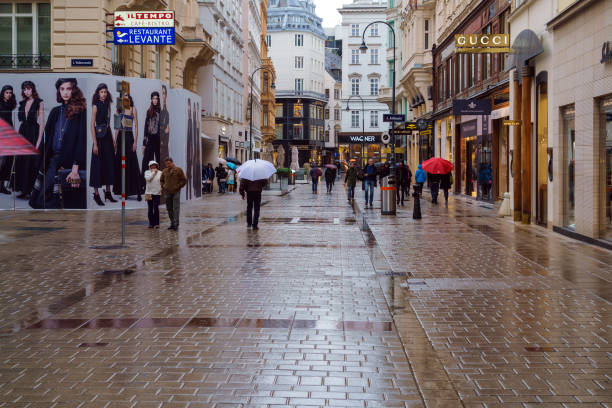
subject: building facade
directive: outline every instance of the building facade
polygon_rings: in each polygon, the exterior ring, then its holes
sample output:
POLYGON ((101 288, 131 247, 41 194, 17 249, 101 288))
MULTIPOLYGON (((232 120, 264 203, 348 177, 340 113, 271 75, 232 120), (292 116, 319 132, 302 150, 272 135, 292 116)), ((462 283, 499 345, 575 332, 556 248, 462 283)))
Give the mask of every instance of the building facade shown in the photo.
POLYGON ((342 90, 342 82, 334 75, 330 71, 326 70, 325 75, 325 94, 328 99, 324 111, 325 127, 325 143, 324 164, 332 164, 338 159, 338 151, 337 138, 341 132, 342 90))
MULTIPOLYGON (((243 65, 243 57, 244 49, 248 45, 244 43, 242 26, 244 11, 242 0, 232 0, 228 1, 216 0, 217 1, 199 3, 200 17, 201 24, 213 33, 213 48, 218 52, 213 63, 199 68, 196 74, 198 93, 202 96, 203 110, 202 137, 207 145, 205 162, 216 163, 217 157, 228 157, 232 156, 244 159, 246 152, 245 142, 248 125, 245 119, 244 94, 244 81, 243 72, 247 67, 243 65)), ((248 26, 243 29, 248 30, 248 26)))
POLYGON ((266 152, 265 159, 272 161, 273 142, 275 139, 275 108, 276 104, 275 97, 275 89, 276 73, 273 62, 269 55, 267 42, 268 0, 260 0, 261 35, 259 40, 260 46, 261 66, 263 67, 259 74, 261 83, 261 128, 264 152, 266 152))
POLYGON ((432 132, 423 136, 421 131, 419 143, 420 151, 419 158, 420 162, 442 151, 453 162, 455 169, 453 189, 457 193, 488 201, 492 201, 503 198, 503 194, 510 191, 510 140, 507 126, 503 126, 503 120, 509 118, 509 89, 506 57, 500 53, 457 53, 455 47, 455 34, 484 34, 509 33, 508 18, 510 11, 510 3, 489 0, 485 1, 436 2, 436 46, 432 49, 433 77, 433 95, 432 132), (462 115, 452 109, 454 100, 470 101, 481 100, 491 108, 491 115, 462 115))
POLYGON ((246 67, 243 71, 243 105, 245 110, 246 126, 245 140, 247 153, 247 157, 251 158, 259 158, 262 151, 262 134, 261 129, 262 117, 261 94, 261 80, 260 75, 255 74, 251 85, 251 74, 262 65, 260 48, 261 44, 262 23, 260 14, 261 8, 258 0, 243 1, 243 27, 249 27, 243 31, 243 40, 246 45, 243 49, 243 66, 246 67), (252 123, 252 135, 249 135, 252 123), (250 101, 252 97, 252 106, 250 101))
POLYGON ((366 53, 361 53, 362 36, 368 24, 377 20, 386 21, 387 2, 378 0, 357 0, 338 9, 342 17, 341 30, 343 51, 342 56, 342 131, 339 136, 339 154, 343 160, 355 159, 362 164, 368 157, 378 161, 387 159, 386 150, 381 143, 382 133, 388 129, 388 124, 383 122, 383 114, 389 112, 389 107, 378 100, 381 86, 388 81, 388 72, 386 63, 389 31, 386 24, 376 23, 369 26, 365 33, 365 41, 368 48, 366 53))
POLYGON ((289 167, 290 161, 290 152, 293 145, 298 148, 300 168, 305 162, 314 162, 321 163, 324 144, 324 107, 327 101, 324 92, 324 76, 325 70, 324 43, 326 38, 321 25, 322 19, 315 14, 315 6, 312 0, 305 1, 291 0, 271 0, 268 9, 267 41, 269 53, 277 72, 282 73, 276 77, 276 112, 275 121, 276 133, 275 148, 282 151, 280 158, 284 157, 284 163, 276 163, 280 166, 289 167))

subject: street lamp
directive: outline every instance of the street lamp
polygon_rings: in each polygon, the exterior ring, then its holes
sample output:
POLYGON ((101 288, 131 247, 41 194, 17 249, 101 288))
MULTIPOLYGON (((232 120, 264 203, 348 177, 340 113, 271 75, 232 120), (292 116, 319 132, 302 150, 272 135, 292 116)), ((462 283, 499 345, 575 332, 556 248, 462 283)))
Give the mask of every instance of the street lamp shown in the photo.
MULTIPOLYGON (((260 70, 268 71, 272 76, 275 72, 268 67, 263 66, 256 69, 251 73, 250 78, 250 96, 249 100, 250 124, 249 138, 250 143, 249 150, 249 159, 252 160, 253 158, 253 144, 252 140, 253 124, 253 114, 252 110, 253 100, 253 80, 254 74, 260 70)), ((275 89, 275 85, 274 80, 269 88, 275 89)))
MULTIPOLYGON (((373 21, 366 26, 363 32, 362 37, 362 43, 359 48, 362 53, 366 53, 368 48, 365 42, 365 34, 369 26, 376 23, 381 23, 387 25, 391 31, 393 35, 393 62, 392 85, 392 106, 391 113, 395 115, 395 75, 396 53, 396 41, 395 32, 392 26, 388 23, 384 21, 373 21)), ((391 174, 395 174, 395 164, 396 160, 395 151, 395 141, 394 126, 395 122, 392 122, 390 136, 391 134, 391 152, 392 158, 390 168, 391 174)))
POLYGON ((365 128, 365 108, 364 99, 359 95, 350 95, 347 101, 347 105, 346 110, 348 112, 350 111, 349 107, 350 103, 350 100, 354 97, 359 98, 361 101, 362 107, 361 111, 362 121, 362 129, 361 152, 361 156, 362 168, 365 168, 364 154, 365 128))

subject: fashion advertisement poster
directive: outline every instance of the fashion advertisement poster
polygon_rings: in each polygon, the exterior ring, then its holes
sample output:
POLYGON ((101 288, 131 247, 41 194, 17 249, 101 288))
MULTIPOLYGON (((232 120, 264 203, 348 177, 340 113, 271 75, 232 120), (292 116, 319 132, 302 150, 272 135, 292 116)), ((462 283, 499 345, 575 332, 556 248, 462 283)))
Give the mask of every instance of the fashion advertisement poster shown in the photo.
POLYGON ((121 149, 124 142, 126 159, 125 188, 128 208, 145 208, 143 169, 147 169, 149 160, 156 160, 163 168, 163 159, 169 157, 191 177, 184 199, 201 197, 200 138, 200 96, 182 89, 172 89, 163 81, 141 78, 127 78, 93 74, 4 74, 1 81, 0 116, 39 150, 40 155, 0 158, 0 209, 121 209, 122 176, 121 169, 121 149), (132 117, 132 126, 121 130, 115 127, 115 119, 120 101, 116 81, 126 80, 130 85, 130 106, 124 113, 132 117))

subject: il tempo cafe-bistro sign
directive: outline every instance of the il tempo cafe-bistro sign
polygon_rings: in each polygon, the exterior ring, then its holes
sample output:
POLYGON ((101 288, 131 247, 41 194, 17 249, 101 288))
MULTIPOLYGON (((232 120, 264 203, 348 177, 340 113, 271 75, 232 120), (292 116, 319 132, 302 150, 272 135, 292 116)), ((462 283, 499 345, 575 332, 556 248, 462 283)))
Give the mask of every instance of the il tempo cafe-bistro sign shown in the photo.
POLYGON ((174 11, 119 11, 114 13, 114 44, 121 45, 168 45, 175 44, 175 32, 174 11))
POLYGON ((511 52, 509 34, 457 34, 455 37, 455 42, 456 52, 461 53, 507 53, 511 52))

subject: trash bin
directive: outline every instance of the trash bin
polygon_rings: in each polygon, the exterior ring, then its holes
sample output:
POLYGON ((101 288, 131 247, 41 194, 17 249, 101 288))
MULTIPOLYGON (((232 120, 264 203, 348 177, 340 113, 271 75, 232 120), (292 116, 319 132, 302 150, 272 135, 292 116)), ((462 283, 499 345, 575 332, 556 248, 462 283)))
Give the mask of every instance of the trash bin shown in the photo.
POLYGON ((295 185, 296 176, 294 172, 293 172, 289 175, 289 179, 288 184, 291 185, 295 185))
POLYGON ((396 215, 396 194, 395 175, 389 175, 382 178, 381 183, 381 211, 382 215, 396 215))

